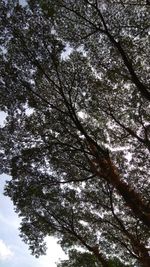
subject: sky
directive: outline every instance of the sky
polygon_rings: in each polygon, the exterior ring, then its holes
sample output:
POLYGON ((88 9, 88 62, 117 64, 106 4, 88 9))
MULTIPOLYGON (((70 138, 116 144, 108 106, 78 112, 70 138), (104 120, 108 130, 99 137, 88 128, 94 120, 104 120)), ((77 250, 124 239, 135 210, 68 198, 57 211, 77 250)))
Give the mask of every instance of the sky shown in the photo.
MULTIPOLYGON (((47 237, 46 240, 48 249, 47 250, 47 254, 38 258, 38 259, 31 255, 27 245, 23 242, 19 236, 19 229, 18 231, 20 220, 14 210, 13 204, 9 198, 3 195, 4 187, 6 180, 12 179, 9 175, 2 174, 0 177, 0 266, 3 267, 21 267, 19 266, 26 267, 57 267, 56 262, 58 262, 60 258, 65 260, 66 256, 60 247, 57 243, 57 240, 52 237, 47 237)), ((0 111, 0 126, 4 125, 5 121, 5 113, 0 111)))

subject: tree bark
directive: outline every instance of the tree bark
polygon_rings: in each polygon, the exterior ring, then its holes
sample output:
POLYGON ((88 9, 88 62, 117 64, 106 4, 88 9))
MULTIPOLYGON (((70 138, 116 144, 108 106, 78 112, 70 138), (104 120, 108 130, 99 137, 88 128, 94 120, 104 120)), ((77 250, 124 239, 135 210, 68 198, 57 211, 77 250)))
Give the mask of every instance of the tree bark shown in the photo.
POLYGON ((97 150, 93 145, 89 145, 91 151, 94 157, 94 161, 91 159, 89 159, 91 167, 92 172, 93 172, 98 176, 101 178, 103 177, 104 179, 115 187, 119 193, 123 198, 127 206, 133 211, 134 215, 138 218, 148 227, 150 227, 150 210, 139 194, 129 185, 124 181, 120 178, 119 172, 109 157, 105 158, 100 155, 99 158, 96 151, 97 150))

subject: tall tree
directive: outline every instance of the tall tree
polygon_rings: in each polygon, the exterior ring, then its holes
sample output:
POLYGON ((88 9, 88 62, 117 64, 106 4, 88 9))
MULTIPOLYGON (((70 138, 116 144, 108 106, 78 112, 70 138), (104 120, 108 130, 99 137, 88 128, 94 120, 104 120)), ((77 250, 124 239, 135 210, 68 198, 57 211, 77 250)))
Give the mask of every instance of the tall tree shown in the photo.
MULTIPOLYGON (((145 1, 90 1, 86 0, 76 1, 67 0, 45 1, 29 1, 27 6, 23 7, 16 1, 2 1, 1 12, 1 109, 7 113, 6 125, 1 129, 1 166, 3 171, 12 175, 12 180, 7 183, 5 192, 13 201, 17 211, 22 218, 22 222, 20 230, 22 238, 28 243, 32 253, 38 256, 45 252, 44 239, 45 235, 57 235, 63 248, 70 252, 75 245, 86 249, 84 257, 91 257, 91 261, 98 262, 104 267, 110 266, 110 260, 116 256, 126 263, 137 267, 137 262, 142 266, 146 267, 150 266, 149 248, 149 237, 150 215, 148 170, 149 160, 148 155, 150 149, 148 108, 150 96, 148 85, 148 7, 145 1), (71 52, 66 51, 68 46, 71 52)), ((72 257, 83 256, 78 253, 78 255, 71 254, 68 264, 72 264, 72 257)))

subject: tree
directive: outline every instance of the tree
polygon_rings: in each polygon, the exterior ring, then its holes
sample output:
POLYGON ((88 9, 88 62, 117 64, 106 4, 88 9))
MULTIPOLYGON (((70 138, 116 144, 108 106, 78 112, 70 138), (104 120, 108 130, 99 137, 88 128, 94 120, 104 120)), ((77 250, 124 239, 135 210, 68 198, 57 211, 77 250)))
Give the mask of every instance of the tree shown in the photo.
MULTIPOLYGON (((82 252, 75 250, 71 250, 69 253, 69 260, 65 260, 58 264, 58 267, 74 267, 78 266, 87 267, 87 266, 91 267, 95 267, 100 266, 99 263, 95 257, 94 258, 92 254, 86 252, 82 252)), ((108 266, 111 267, 128 267, 122 263, 121 263, 116 257, 108 262, 108 266)))
POLYGON ((125 263, 135 266, 139 264, 146 267, 150 266, 150 261, 148 244, 150 220, 148 169, 149 160, 148 155, 150 149, 148 107, 150 96, 148 85, 148 7, 145 1, 90 1, 86 0, 74 1, 69 0, 43 1, 29 1, 27 6, 23 7, 16 1, 2 1, 1 14, 1 109, 8 114, 5 126, 1 130, 1 166, 3 171, 12 175, 12 180, 6 184, 5 194, 11 197, 18 213, 22 217, 21 236, 28 244, 33 254, 37 256, 45 252, 44 237, 48 235, 56 235, 63 248, 69 253, 70 258, 68 264, 72 264, 74 258, 80 257, 86 262, 85 255, 93 261, 92 266, 98 262, 104 267, 110 266, 110 261, 116 256, 125 263), (74 252, 74 246, 86 249, 84 256, 79 253, 74 252), (67 45, 73 50, 69 56, 64 56, 67 45))

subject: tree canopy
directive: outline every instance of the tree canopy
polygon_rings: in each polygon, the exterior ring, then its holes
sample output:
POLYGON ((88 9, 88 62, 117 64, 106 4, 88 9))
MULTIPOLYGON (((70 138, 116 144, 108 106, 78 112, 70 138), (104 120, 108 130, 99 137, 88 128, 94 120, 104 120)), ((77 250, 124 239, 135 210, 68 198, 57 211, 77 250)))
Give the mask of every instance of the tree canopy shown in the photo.
POLYGON ((59 267, 89 266, 94 267, 150 266, 150 242, 149 238, 150 218, 150 196, 149 169, 150 136, 149 103, 150 99, 149 80, 149 13, 150 9, 148 1, 108 0, 28 0, 26 5, 22 6, 17 0, 11 1, 1 1, 0 12, 0 75, 0 107, 7 115, 5 125, 0 129, 1 142, 1 171, 10 174, 13 178, 6 184, 5 194, 11 198, 14 204, 16 211, 22 219, 20 230, 20 235, 27 244, 34 255, 39 256, 47 251, 43 238, 51 235, 57 237, 62 247, 68 254, 70 260, 59 263, 59 267))

